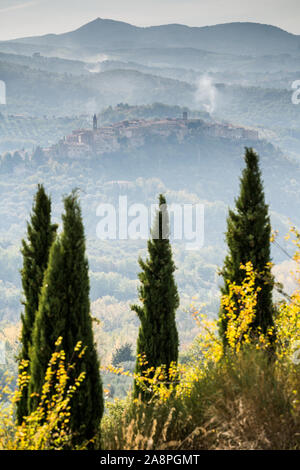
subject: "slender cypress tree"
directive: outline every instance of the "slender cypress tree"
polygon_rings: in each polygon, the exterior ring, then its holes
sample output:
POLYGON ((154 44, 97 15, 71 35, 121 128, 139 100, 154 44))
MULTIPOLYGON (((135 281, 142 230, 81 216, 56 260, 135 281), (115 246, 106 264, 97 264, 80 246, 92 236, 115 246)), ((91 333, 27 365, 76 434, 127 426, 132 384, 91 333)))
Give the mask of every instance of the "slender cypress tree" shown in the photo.
MULTIPOLYGON (((271 260, 270 253, 270 244, 271 228, 268 207, 265 202, 263 187, 259 165, 259 156, 250 148, 245 148, 245 165, 240 182, 240 194, 236 202, 236 211, 229 210, 227 221, 227 228, 226 239, 228 247, 228 254, 225 260, 223 271, 224 286, 221 290, 223 294, 228 294, 228 286, 227 281, 234 282, 238 285, 242 283, 245 273, 240 269, 240 265, 251 261, 254 269, 259 275, 256 281, 255 288, 260 287, 258 294, 255 318, 250 326, 254 332, 259 328, 265 334, 269 328, 273 326, 273 310, 272 299, 273 279, 270 270, 269 264, 271 260)), ((220 332, 225 346, 227 343, 226 334, 227 322, 225 313, 221 307, 220 312, 220 332)))
MULTIPOLYGON (((171 362, 177 363, 178 357, 178 335, 176 325, 175 316, 179 303, 179 298, 174 278, 175 266, 172 257, 172 252, 169 237, 169 220, 165 196, 159 195, 159 206, 148 243, 149 258, 145 262, 139 258, 139 264, 142 270, 139 276, 140 281, 139 296, 142 306, 134 305, 130 308, 137 313, 141 323, 139 330, 137 344, 137 355, 146 356, 147 364, 142 364, 137 357, 135 372, 139 374, 151 367, 155 368, 164 365, 168 372, 171 362)), ((134 388, 134 396, 140 395, 145 401, 149 396, 135 381, 134 388)))
MULTIPOLYGON (((32 334, 35 317, 39 304, 39 297, 41 290, 43 281, 44 273, 47 267, 50 249, 56 234, 57 225, 51 224, 51 199, 46 195, 43 185, 38 185, 31 216, 30 221, 27 225, 27 241, 22 240, 23 267, 21 271, 22 283, 24 298, 24 313, 21 314, 21 320, 22 324, 21 337, 22 347, 19 360, 29 360, 29 353, 32 343, 32 334)), ((25 387, 21 399, 17 403, 17 409, 16 416, 19 425, 22 421, 24 416, 28 416, 27 399, 28 401, 27 390, 25 387)))
MULTIPOLYGON (((30 393, 40 393, 48 362, 55 349, 54 344, 58 337, 63 337, 62 346, 66 355, 66 362, 72 362, 72 355, 77 342, 81 340, 86 349, 85 353, 73 373, 74 377, 84 371, 86 376, 83 382, 72 399, 71 406, 70 426, 74 444, 82 442, 95 436, 99 429, 99 425, 103 412, 103 398, 102 385, 99 370, 99 363, 94 343, 90 312, 89 289, 88 264, 85 254, 85 239, 81 211, 76 194, 72 194, 64 200, 65 212, 63 216, 63 232, 60 238, 56 240, 52 247, 42 290, 39 309, 35 322, 33 338, 33 346, 31 358, 31 379, 29 389, 30 393)), ((29 400, 30 410, 35 409, 37 402, 36 398, 32 396, 29 400)))

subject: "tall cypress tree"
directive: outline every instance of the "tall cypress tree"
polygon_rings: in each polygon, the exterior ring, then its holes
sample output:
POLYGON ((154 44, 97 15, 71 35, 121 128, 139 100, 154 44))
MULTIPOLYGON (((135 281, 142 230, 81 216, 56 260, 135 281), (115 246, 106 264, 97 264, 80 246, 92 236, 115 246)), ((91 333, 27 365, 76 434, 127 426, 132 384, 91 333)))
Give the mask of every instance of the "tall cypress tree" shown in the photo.
MULTIPOLYGON (((254 269, 259 275, 256 280, 255 288, 260 287, 258 294, 255 318, 250 326, 255 333, 259 327, 265 335, 269 327, 273 327, 273 311, 272 298, 273 280, 268 263, 271 261, 270 252, 270 244, 271 228, 268 207, 265 202, 263 187, 259 165, 259 158, 252 148, 245 148, 245 165, 240 182, 240 196, 235 200, 236 211, 229 210, 227 221, 227 228, 226 239, 228 247, 228 254, 225 259, 223 271, 224 286, 221 290, 223 295, 228 293, 228 286, 227 281, 234 282, 238 285, 242 283, 245 273, 240 269, 240 265, 251 261, 254 269)), ((226 337, 227 319, 225 313, 221 306, 220 315, 220 332, 225 346, 228 343, 226 337)))
MULTIPOLYGON (((20 360, 29 360, 29 353, 32 343, 32 334, 35 316, 39 306, 39 297, 41 290, 45 271, 47 267, 50 249, 56 234, 57 225, 51 224, 51 201, 42 185, 38 185, 31 216, 30 221, 27 225, 27 241, 22 240, 23 267, 21 273, 24 298, 24 312, 21 316, 22 327, 21 334, 22 349, 20 355, 20 360)), ((17 403, 17 410, 16 415, 19 425, 22 421, 24 416, 28 416, 27 399, 28 401, 27 390, 25 387, 21 399, 17 403)))
MULTIPOLYGON (((74 370, 74 377, 84 371, 86 376, 83 382, 72 399, 71 406, 70 426, 73 437, 73 443, 80 443, 87 439, 91 439, 97 433, 103 412, 103 395, 97 355, 94 343, 90 310, 88 264, 85 253, 85 239, 81 211, 76 194, 72 192, 72 195, 64 199, 65 212, 63 216, 63 232, 60 238, 56 240, 51 249, 48 267, 45 276, 38 313, 35 322, 33 338, 33 346, 31 358, 31 379, 29 389, 30 393, 40 393, 48 362, 55 349, 54 344, 58 337, 63 337, 62 346, 66 355, 66 362, 72 362, 72 355, 77 342, 81 340, 86 349, 85 354, 74 370)), ((34 397, 29 399, 31 410, 35 408, 38 400, 34 397)))
MULTIPOLYGON (((165 196, 159 195, 159 206, 151 233, 151 237, 148 242, 148 248, 149 258, 144 261, 139 258, 139 264, 142 270, 139 276, 140 281, 139 296, 142 305, 132 305, 132 310, 136 312, 141 322, 138 335, 137 346, 137 355, 146 355, 147 365, 143 364, 137 359, 135 372, 139 374, 151 367, 155 368, 164 365, 168 372, 171 362, 177 363, 178 357, 178 336, 175 318, 176 310, 179 305, 179 298, 174 278, 175 265, 172 258, 172 252, 169 237, 169 220, 165 196)), ((148 393, 143 391, 136 381, 134 387, 134 394, 136 398, 139 394, 144 399, 148 398, 148 393)))

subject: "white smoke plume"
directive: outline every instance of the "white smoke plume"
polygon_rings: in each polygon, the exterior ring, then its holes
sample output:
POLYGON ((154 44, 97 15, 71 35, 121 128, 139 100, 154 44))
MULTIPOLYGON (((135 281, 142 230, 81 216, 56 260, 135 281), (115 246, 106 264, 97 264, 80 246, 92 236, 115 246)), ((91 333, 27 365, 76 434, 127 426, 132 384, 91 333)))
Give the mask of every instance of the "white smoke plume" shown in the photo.
POLYGON ((85 60, 88 64, 87 66, 86 64, 86 69, 91 73, 100 73, 101 71, 101 63, 106 61, 110 59, 109 58, 106 54, 98 54, 98 55, 87 58, 85 60))
POLYGON ((204 75, 197 81, 196 99, 197 103, 202 105, 207 112, 212 113, 215 111, 217 102, 217 90, 213 83, 212 79, 208 75, 204 75))
POLYGON ((1 104, 5 105, 6 103, 6 85, 4 81, 0 80, 0 104, 1 104))
POLYGON ((85 68, 91 73, 100 73, 101 71, 101 64, 99 63, 98 63, 91 65, 87 65, 85 68))

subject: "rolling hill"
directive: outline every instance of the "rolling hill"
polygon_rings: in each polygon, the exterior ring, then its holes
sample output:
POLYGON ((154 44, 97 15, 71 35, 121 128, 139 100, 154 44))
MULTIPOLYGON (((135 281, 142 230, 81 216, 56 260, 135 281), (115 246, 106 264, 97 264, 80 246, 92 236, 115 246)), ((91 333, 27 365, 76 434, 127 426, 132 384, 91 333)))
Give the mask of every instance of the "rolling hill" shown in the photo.
POLYGON ((160 47, 163 43, 164 47, 192 47, 214 52, 237 54, 247 54, 258 56, 269 54, 292 53, 300 54, 300 37, 273 26, 255 23, 231 23, 202 27, 190 27, 183 25, 175 24, 147 27, 138 27, 127 23, 105 19, 98 18, 93 21, 71 32, 56 35, 52 34, 41 36, 22 38, 12 41, 20 44, 62 47, 79 50, 88 49, 92 52, 123 48, 160 47))

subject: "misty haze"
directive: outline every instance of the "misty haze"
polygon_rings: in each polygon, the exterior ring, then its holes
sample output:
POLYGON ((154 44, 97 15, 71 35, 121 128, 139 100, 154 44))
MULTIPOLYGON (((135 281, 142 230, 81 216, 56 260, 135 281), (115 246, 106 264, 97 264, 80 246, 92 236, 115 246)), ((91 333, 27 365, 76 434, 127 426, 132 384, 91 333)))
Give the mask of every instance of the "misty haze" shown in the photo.
MULTIPOLYGON (((68 218, 60 219, 68 204, 61 198, 72 194, 81 207, 88 264, 89 300, 96 354, 101 364, 104 402, 116 407, 119 399, 129 429, 131 420, 127 401, 137 386, 134 374, 139 368, 136 356, 148 333, 141 332, 144 316, 131 305, 146 305, 144 313, 149 311, 146 276, 158 260, 153 258, 147 269, 137 261, 153 255, 144 237, 100 236, 97 227, 106 207, 112 207, 113 221, 119 217, 119 197, 126 196, 129 206, 150 208, 162 194, 169 206, 200 205, 204 208, 204 239, 198 250, 186 250, 186 240, 171 240, 175 282, 178 290, 178 305, 175 309, 178 334, 178 364, 184 368, 210 367, 219 345, 208 358, 209 338, 201 343, 199 334, 205 330, 201 318, 203 312, 207 321, 217 325, 220 311, 224 271, 220 272, 235 236, 224 236, 233 226, 228 221, 229 208, 235 210, 240 191, 243 198, 241 177, 245 164, 245 148, 258 154, 266 205, 273 235, 270 254, 274 313, 284 301, 287 308, 296 308, 298 280, 290 271, 297 271, 298 258, 293 256, 299 240, 296 227, 300 227, 300 107, 293 98, 300 75, 300 36, 261 22, 230 22, 213 26, 190 27, 182 24, 143 27, 111 19, 96 18, 77 29, 59 34, 33 35, 0 42, 0 345, 5 345, 5 361, 0 367, 0 383, 4 385, 5 371, 10 370, 15 387, 24 328, 20 314, 26 310, 26 282, 35 286, 35 279, 24 280, 24 240, 28 239, 28 226, 38 185, 43 184, 52 201, 52 222, 59 226, 49 260, 66 251, 68 218), (292 226, 296 237, 296 246, 286 236, 292 226), (115 374, 110 364, 123 370, 115 374)), ((159 432, 154 436, 148 423, 142 430, 144 450, 152 438, 153 449, 178 449, 183 441, 183 449, 218 448, 299 448, 299 399, 286 419, 291 435, 285 439, 267 435, 272 423, 257 431, 249 417, 245 418, 249 436, 217 425, 225 419, 220 410, 215 422, 210 411, 194 427, 216 426, 219 441, 214 441, 208 428, 195 437, 188 423, 195 410, 184 403, 190 391, 182 385, 177 399, 182 401, 182 418, 177 408, 182 436, 164 433, 162 423, 173 420, 167 408, 173 405, 163 401, 163 415, 151 415, 150 422, 157 420, 159 432), (188 434, 196 440, 186 441, 188 434)), ((103 448, 123 448, 127 431, 117 429, 115 441, 110 432, 118 427, 107 407, 102 423, 103 448)), ((299 395, 299 368, 274 373, 277 381, 290 382, 299 395)), ((300 336, 299 305, 291 315, 295 319, 291 343, 289 355, 300 336)), ((241 241, 247 235, 245 227, 255 226, 255 211, 265 207, 260 199, 247 224, 240 223, 241 241)), ((44 282, 36 295, 40 302, 58 288, 44 282)), ((252 409, 259 400, 251 396, 246 406, 240 391, 241 409, 252 409)), ((197 404, 207 397, 193 382, 197 404)), ((250 243, 254 253, 262 238, 259 234, 250 243)), ((125 449, 137 448, 138 436, 134 437, 125 449)), ((228 420, 238 429, 237 412, 228 420)), ((162 329, 153 321, 152 326, 158 337, 162 329)), ((252 256, 259 261, 268 248, 252 256)), ((48 264, 43 279, 52 279, 48 264)), ((42 306, 38 304, 33 314, 42 315, 42 306)), ((280 336, 279 319, 272 318, 280 336)), ((128 225, 133 219, 134 207, 128 215, 128 225)), ((237 407, 238 397, 233 397, 232 406, 237 407)), ((67 261, 58 272, 69 269, 67 261)), ((4 446, 0 427, 0 449, 4 446)), ((171 389, 167 380, 166 397, 171 389)), ((244 297, 240 291, 233 299, 244 297)), ((184 372, 185 381, 193 380, 184 372)), ((86 331, 80 322, 79 332, 86 331)))

